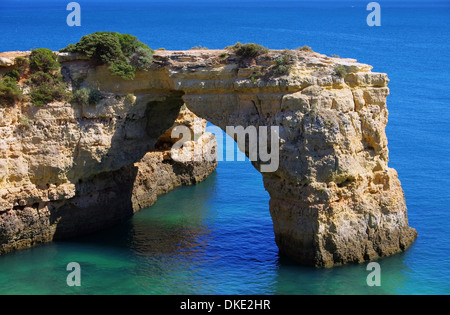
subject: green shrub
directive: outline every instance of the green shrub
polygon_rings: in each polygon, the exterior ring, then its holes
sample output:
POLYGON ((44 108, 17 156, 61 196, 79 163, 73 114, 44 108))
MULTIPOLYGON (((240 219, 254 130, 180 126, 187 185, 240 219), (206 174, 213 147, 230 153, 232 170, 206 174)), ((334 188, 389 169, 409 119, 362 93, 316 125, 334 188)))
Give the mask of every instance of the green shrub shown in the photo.
POLYGON ((290 73, 290 67, 286 65, 279 65, 273 68, 273 74, 276 75, 280 76, 287 75, 290 73))
POLYGON ((78 44, 71 44, 60 51, 80 53, 83 54, 97 62, 97 64, 106 64, 110 65, 109 70, 114 74, 128 80, 134 79, 136 69, 147 69, 151 63, 154 51, 146 45, 138 40, 137 37, 127 34, 121 34, 113 32, 98 32, 82 37, 78 44))
POLYGON ((154 51, 148 47, 149 46, 139 41, 137 37, 129 34, 122 34, 114 32, 112 34, 118 38, 123 54, 127 57, 129 57, 139 49, 150 51, 152 54, 154 51))
POLYGON ((94 105, 100 102, 103 98, 103 96, 99 90, 95 89, 90 89, 89 94, 89 99, 88 101, 90 105, 94 105))
POLYGON ((42 72, 44 71, 40 71, 35 73, 28 79, 27 84, 31 86, 40 86, 44 84, 53 84, 54 80, 54 77, 48 73, 42 72))
POLYGON ((14 103, 22 98, 22 90, 17 86, 18 82, 14 78, 7 76, 5 76, 0 82, 0 107, 3 107, 9 105, 14 105, 14 103))
POLYGON ((97 89, 82 88, 82 89, 75 91, 73 95, 72 102, 74 102, 80 105, 84 105, 84 106, 97 104, 103 97, 99 90, 95 90, 97 89))
POLYGON ((138 47, 134 53, 129 58, 131 66, 139 70, 145 70, 149 69, 152 63, 153 57, 153 53, 151 50, 142 48, 143 47, 138 47))
POLYGON ((30 55, 29 60, 23 57, 19 57, 15 58, 16 67, 11 71, 7 73, 2 85, 2 99, 9 99, 10 104, 22 97, 22 92, 17 85, 19 80, 30 70, 31 75, 25 83, 30 87, 30 91, 29 96, 31 101, 34 105, 41 106, 45 105, 55 100, 60 101, 67 99, 68 93, 61 74, 59 73, 60 65, 57 60, 57 55, 47 48, 33 49, 30 55))
POLYGON ((33 74, 25 83, 30 86, 30 94, 31 102, 35 105, 39 106, 43 106, 54 101, 62 101, 68 98, 68 94, 70 94, 66 91, 66 87, 62 79, 61 74, 54 75, 41 71, 40 71, 33 74))
POLYGON ((189 50, 208 50, 208 48, 206 47, 204 47, 200 45, 193 47, 189 50))
POLYGON ((79 42, 70 48, 70 52, 76 52, 81 53, 94 60, 99 64, 111 64, 117 60, 123 59, 124 57, 118 37, 109 32, 98 32, 90 35, 83 36, 79 42))
POLYGON ((222 53, 222 55, 221 53, 219 57, 221 58, 225 58, 229 55, 226 53, 222 53))
POLYGON ((297 50, 302 51, 306 51, 311 52, 313 51, 312 48, 306 45, 305 46, 297 48, 297 50))
POLYGON ((46 72, 58 70, 60 66, 57 60, 57 56, 51 50, 43 48, 32 50, 30 57, 30 67, 32 71, 42 71, 46 72))
POLYGON ((288 75, 294 62, 295 57, 289 50, 285 50, 281 55, 276 58, 275 59, 275 63, 276 63, 271 72, 275 75, 280 75, 280 76, 284 75, 288 75))
POLYGON ((359 71, 359 68, 355 66, 339 65, 337 65, 334 69, 335 74, 342 78, 351 73, 355 73, 359 71))
POLYGON ((30 63, 28 59, 18 56, 20 57, 16 57, 15 60, 16 68, 19 73, 21 77, 27 72, 30 66, 30 63))
POLYGON ((62 101, 68 98, 68 94, 63 85, 58 85, 56 86, 52 85, 44 84, 40 86, 32 89, 30 95, 32 103, 37 106, 43 106, 48 104, 54 101, 62 101))
POLYGON ((134 79, 136 70, 132 65, 127 62, 123 60, 120 60, 115 62, 108 68, 110 72, 126 80, 130 80, 134 79))
POLYGON ((283 52, 282 55, 279 56, 275 58, 276 65, 287 65, 292 64, 292 57, 289 51, 285 52, 283 52))
POLYGON ((21 76, 17 68, 12 69, 14 70, 8 71, 8 72, 4 74, 4 76, 9 77, 17 81, 19 81, 21 77, 21 76))
POLYGON ((5 73, 5 76, 7 76, 14 79, 14 80, 19 81, 29 69, 29 62, 26 58, 22 57, 16 57, 15 60, 15 68, 5 73))
POLYGON ((238 42, 234 46, 228 47, 226 49, 230 49, 238 55, 238 56, 246 58, 255 58, 261 55, 266 54, 270 51, 265 47, 255 43, 242 44, 238 42))
POLYGON ((70 44, 66 47, 62 49, 59 50, 59 52, 64 52, 75 53, 76 51, 76 45, 75 45, 71 43, 72 44, 70 44))
POLYGON ((260 71, 256 71, 258 72, 253 72, 251 76, 250 77, 250 81, 251 79, 252 83, 256 83, 256 80, 261 78, 263 75, 264 74, 260 71))
POLYGON ((90 90, 86 88, 81 88, 83 89, 76 90, 73 94, 73 96, 71 102, 81 105, 88 105, 89 103, 89 92, 90 90))
POLYGON ((17 81, 19 81, 25 74, 28 71, 30 63, 29 63, 28 59, 26 59, 22 57, 16 57, 15 62, 15 68, 5 73, 5 76, 9 77, 17 81))
POLYGON ((347 74, 347 70, 346 72, 345 66, 341 65, 337 65, 334 69, 336 75, 337 75, 342 78, 343 76, 344 78, 347 74))
POLYGON ((53 98, 52 87, 47 85, 43 85, 32 90, 30 94, 31 100, 34 105, 39 106, 43 106, 53 101, 53 98))

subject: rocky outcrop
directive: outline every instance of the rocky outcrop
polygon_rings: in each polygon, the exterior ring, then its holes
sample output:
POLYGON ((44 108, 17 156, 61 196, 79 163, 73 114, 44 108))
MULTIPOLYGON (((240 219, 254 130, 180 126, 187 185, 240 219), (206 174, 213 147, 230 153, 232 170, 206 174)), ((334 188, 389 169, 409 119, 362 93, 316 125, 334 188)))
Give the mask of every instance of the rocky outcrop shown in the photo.
POLYGON ((11 59, 3 57, 0 57, 0 67, 9 67, 14 65, 14 63, 11 59))
MULTIPOLYGON (((158 51, 151 71, 138 72, 134 80, 126 81, 111 75, 106 67, 93 67, 90 62, 70 55, 62 56, 66 81, 93 86, 110 95, 99 104, 77 108, 67 104, 57 104, 42 108, 14 109, 0 116, 1 148, 0 167, 0 243, 28 246, 33 242, 51 239, 44 233, 37 238, 30 226, 50 226, 55 228, 47 233, 63 237, 79 233, 79 221, 86 231, 113 224, 129 216, 134 210, 154 203, 154 198, 140 193, 140 188, 163 192, 175 185, 192 182, 196 171, 174 178, 176 164, 167 163, 165 152, 147 153, 159 146, 167 149, 167 134, 158 139, 172 124, 183 103, 192 112, 225 130, 227 126, 279 126, 279 168, 274 172, 263 173, 264 186, 271 196, 270 207, 277 244, 281 252, 304 264, 322 267, 372 260, 403 251, 415 240, 416 232, 408 224, 404 195, 396 172, 388 167, 388 151, 385 131, 388 113, 386 104, 388 79, 385 74, 371 72, 371 67, 349 59, 332 58, 309 51, 290 51, 293 62, 289 75, 275 76, 270 73, 282 51, 272 51, 264 57, 248 60, 238 58, 232 54, 224 58, 223 51, 196 50, 179 52, 158 51), (25 114, 32 122, 31 128, 19 123, 25 114), (352 71, 336 73, 337 65, 352 71), (116 207, 130 209, 128 214, 118 211, 116 207), (174 184, 164 185, 166 176, 174 184), (162 178, 152 181, 148 175, 162 178), (135 96, 130 104, 128 94, 135 96)), ((201 170, 199 180, 214 167, 197 165, 201 170)), ((259 170, 262 164, 260 159, 253 164, 259 170)))
MULTIPOLYGON (((204 162, 186 161, 172 161, 170 153, 170 144, 155 148, 159 135, 179 124, 190 126, 197 117, 187 109, 180 110, 182 103, 178 102, 171 103, 170 97, 161 99, 161 105, 168 109, 170 114, 165 122, 157 116, 147 116, 149 112, 157 111, 158 105, 149 110, 146 103, 126 103, 123 97, 110 96, 95 106, 85 107, 60 103, 56 103, 45 107, 21 106, 0 109, 0 254, 54 240, 90 233, 112 226, 129 218, 134 212, 154 204, 159 196, 179 186, 196 184, 206 178, 218 166, 213 157, 204 162)), ((206 135, 197 141, 204 141, 215 147, 215 138, 206 135)), ((207 121, 201 120, 204 129, 207 121)))
POLYGON ((192 185, 196 184, 206 179, 217 167, 216 151, 217 144, 214 135, 202 132, 205 131, 207 122, 199 118, 187 109, 183 108, 180 113, 173 126, 160 136, 156 145, 158 150, 147 153, 139 162, 134 164, 137 168, 137 175, 134 182, 132 197, 133 210, 136 211, 153 205, 156 201, 158 196, 166 193, 177 187, 192 185), (172 130, 177 126, 187 126, 193 133, 196 127, 201 128, 202 136, 195 141, 184 142, 184 146, 190 146, 201 145, 202 147, 210 146, 214 149, 207 152, 211 155, 196 161, 193 156, 181 160, 172 158, 172 154, 171 150, 174 143, 181 139, 171 137, 172 130))

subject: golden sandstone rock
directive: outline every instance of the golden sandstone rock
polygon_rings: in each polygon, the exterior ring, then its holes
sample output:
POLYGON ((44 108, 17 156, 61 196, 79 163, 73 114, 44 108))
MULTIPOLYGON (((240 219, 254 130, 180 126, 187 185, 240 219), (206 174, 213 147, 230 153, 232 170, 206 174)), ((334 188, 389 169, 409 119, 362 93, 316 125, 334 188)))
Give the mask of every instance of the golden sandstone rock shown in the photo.
MULTIPOLYGON (((110 96, 93 106, 84 106, 56 103, 42 107, 22 106, 0 109, 0 253, 60 238, 91 232, 117 223, 129 217, 135 211, 154 203, 158 195, 182 184, 192 184, 205 178, 215 167, 217 163, 185 161, 186 171, 177 176, 164 160, 168 158, 168 132, 180 113, 176 124, 183 124, 196 115, 224 129, 228 126, 278 126, 280 141, 279 169, 274 172, 263 173, 264 186, 270 195, 270 212, 273 220, 276 242, 281 252, 303 264, 324 267, 373 260, 403 251, 416 239, 416 231, 408 226, 404 196, 396 171, 388 167, 388 151, 385 130, 388 114, 385 98, 389 95, 387 74, 371 72, 371 67, 349 59, 330 58, 314 52, 292 51, 295 61, 288 76, 275 77, 266 75, 251 78, 252 74, 274 64, 273 59, 281 51, 271 51, 268 56, 244 65, 234 58, 220 58, 221 50, 193 50, 189 51, 156 51, 153 69, 137 73, 134 80, 126 81, 110 74, 106 66, 93 67, 88 60, 65 54, 60 58, 68 81, 81 79, 110 96), (341 77, 334 70, 337 65, 350 66, 358 69, 341 77), (24 115, 30 120, 29 127, 20 123, 24 115), (134 102, 125 101, 127 93, 135 96, 134 102), (180 110, 184 103, 190 111, 180 110)), ((255 168, 260 169, 260 162, 253 162, 255 168)))

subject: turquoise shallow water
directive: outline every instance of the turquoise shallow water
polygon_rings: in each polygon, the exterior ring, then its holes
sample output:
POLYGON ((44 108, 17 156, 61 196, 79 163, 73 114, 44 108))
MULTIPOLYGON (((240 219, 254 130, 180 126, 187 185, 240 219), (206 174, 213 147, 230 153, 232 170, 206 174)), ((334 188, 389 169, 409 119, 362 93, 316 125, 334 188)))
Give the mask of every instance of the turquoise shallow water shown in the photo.
POLYGON ((365 0, 334 3, 293 1, 289 2, 196 2, 168 1, 159 3, 133 0, 124 4, 108 1, 79 1, 83 8, 81 29, 65 27, 66 1, 50 0, 37 3, 26 0, 2 0, 0 7, 0 51, 19 50, 42 47, 58 49, 78 40, 82 35, 101 30, 132 33, 154 48, 187 49, 199 44, 214 49, 238 42, 258 42, 273 48, 294 48, 307 44, 316 51, 354 58, 374 66, 374 71, 389 73, 391 94, 388 98, 389 122, 387 129, 391 159, 390 166, 397 169, 406 195, 410 224, 418 230, 419 238, 407 252, 380 261, 382 272, 382 287, 372 289, 367 286, 365 265, 352 265, 326 270, 317 270, 298 266, 277 254, 268 207, 269 198, 262 185, 261 175, 247 162, 222 162, 215 173, 200 185, 182 188, 160 198, 156 205, 139 213, 129 221, 115 228, 92 236, 50 244, 0 257, 0 294, 11 294, 236 294, 434 294, 450 292, 450 246, 447 236, 450 221, 450 127, 450 65, 448 55, 450 48, 449 3, 379 1, 382 8, 382 27, 370 29, 366 24, 365 0), (73 260, 82 265, 82 287, 69 289, 66 284, 66 265, 73 260))
POLYGON ((223 162, 213 175, 200 185, 182 188, 160 198, 156 205, 137 214, 134 218, 118 227, 95 235, 47 245, 7 255, 0 259, 0 287, 4 293, 35 294, 73 293, 88 294, 335 294, 358 293, 379 294, 403 292, 411 272, 405 261, 410 253, 404 254, 382 261, 383 281, 381 288, 369 288, 366 284, 367 272, 364 265, 353 266, 324 270, 300 267, 285 259, 280 258, 273 237, 272 225, 267 205, 269 199, 260 182, 262 176, 247 162, 223 162), (67 287, 65 266, 72 260, 81 264, 82 285, 79 289, 67 287))

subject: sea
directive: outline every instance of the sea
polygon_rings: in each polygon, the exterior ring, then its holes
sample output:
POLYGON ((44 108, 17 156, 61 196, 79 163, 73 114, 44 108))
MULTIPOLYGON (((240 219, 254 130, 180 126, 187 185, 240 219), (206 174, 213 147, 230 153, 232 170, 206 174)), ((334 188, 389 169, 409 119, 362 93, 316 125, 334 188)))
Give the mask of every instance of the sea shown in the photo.
POLYGON ((154 49, 183 50, 199 45, 212 49, 219 49, 240 42, 255 42, 273 49, 292 49, 307 45, 317 52, 354 59, 373 66, 373 71, 387 73, 390 79, 388 100, 389 120, 387 127, 390 153, 389 166, 397 170, 404 189, 410 225, 418 230, 418 239, 406 252, 380 260, 380 286, 369 286, 367 264, 353 264, 330 269, 318 269, 302 266, 279 254, 275 241, 269 209, 269 196, 263 186, 262 177, 248 161, 221 161, 216 171, 205 181, 194 186, 181 188, 160 197, 155 205, 136 214, 133 218, 111 229, 87 236, 52 243, 0 256, 0 294, 140 294, 151 295, 260 294, 269 295, 326 294, 413 295, 450 293, 450 104, 450 1, 379 1, 381 26, 368 26, 368 1, 268 1, 174 0, 156 1, 78 0, 81 10, 81 26, 69 27, 66 22, 68 0, 0 0, 0 51, 27 50, 44 47, 57 50, 77 41, 84 35, 99 31, 111 31, 133 34, 154 49), (66 265, 76 261, 80 267, 81 286, 68 286, 67 279, 70 274, 66 265))

